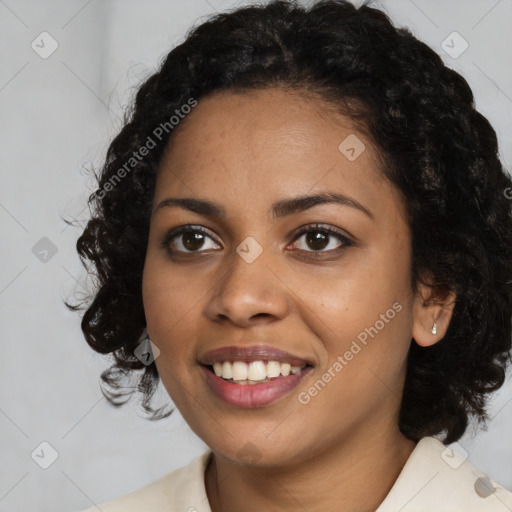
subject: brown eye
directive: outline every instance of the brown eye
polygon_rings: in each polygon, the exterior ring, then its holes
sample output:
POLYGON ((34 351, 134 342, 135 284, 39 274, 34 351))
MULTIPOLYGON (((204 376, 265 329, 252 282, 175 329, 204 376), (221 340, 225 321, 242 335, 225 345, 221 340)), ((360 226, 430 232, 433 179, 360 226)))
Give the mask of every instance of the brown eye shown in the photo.
POLYGON ((204 242, 204 235, 199 233, 182 233, 182 244, 186 249, 190 251, 194 251, 199 249, 203 246, 204 242))
POLYGON ((321 250, 325 248, 328 244, 329 238, 330 235, 324 232, 318 231, 316 232, 309 232, 305 234, 306 238, 306 244, 310 247, 315 250, 321 250))
POLYGON ((201 226, 193 227, 190 224, 171 231, 167 234, 162 241, 162 246, 172 252, 190 253, 197 252, 203 252, 199 249, 208 249, 217 248, 215 245, 212 247, 205 246, 207 240, 213 240, 212 237, 207 234, 207 230, 201 226))
POLYGON ((323 252, 327 253, 333 251, 337 251, 349 246, 353 245, 353 242, 347 237, 341 233, 331 228, 324 227, 320 225, 311 225, 304 229, 296 236, 295 240, 305 239, 302 245, 297 242, 294 243, 294 248, 307 252, 323 252), (332 240, 333 238, 338 241, 338 245, 332 240))

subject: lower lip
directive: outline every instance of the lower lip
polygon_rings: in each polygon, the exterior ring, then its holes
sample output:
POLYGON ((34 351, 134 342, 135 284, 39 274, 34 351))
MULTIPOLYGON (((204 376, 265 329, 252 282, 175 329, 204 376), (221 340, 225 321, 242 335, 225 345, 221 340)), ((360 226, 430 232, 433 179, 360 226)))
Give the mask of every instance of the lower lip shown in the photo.
POLYGON ((216 375, 207 366, 201 366, 206 376, 208 384, 217 396, 229 404, 238 407, 251 408, 262 407, 271 403, 283 397, 298 385, 303 378, 310 373, 313 367, 308 366, 296 374, 291 374, 288 376, 283 376, 262 384, 250 384, 242 385, 229 382, 216 375))

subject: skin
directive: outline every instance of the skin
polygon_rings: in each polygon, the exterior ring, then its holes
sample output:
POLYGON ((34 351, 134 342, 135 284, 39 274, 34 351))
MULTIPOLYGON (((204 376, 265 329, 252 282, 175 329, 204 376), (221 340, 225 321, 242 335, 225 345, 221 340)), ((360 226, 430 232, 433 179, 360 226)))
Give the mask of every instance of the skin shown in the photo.
POLYGON ((423 284, 415 294, 410 287, 411 237, 402 196, 378 171, 377 152, 346 116, 333 112, 322 100, 281 88, 239 94, 223 91, 203 98, 172 135, 158 173, 143 279, 143 300, 149 336, 161 352, 156 362, 163 384, 190 427, 214 452, 204 478, 212 512, 314 510, 318 512, 337 510, 342 503, 344 512, 373 512, 388 493, 415 445, 398 431, 398 417, 410 340, 426 347, 443 338, 452 314, 453 295, 435 298, 423 284), (211 391, 197 359, 207 351, 224 345, 270 344, 313 362, 314 369, 298 387, 269 406, 243 409, 226 404, 211 391), (299 402, 298 394, 309 389, 348 350, 358 334, 374 324, 396 301, 403 307, 306 405, 299 402), (370 211, 374 218, 348 205, 324 204, 274 220, 269 209, 275 200, 328 191, 350 196, 370 211), (227 212, 225 218, 205 216, 177 207, 156 208, 167 197, 204 199, 221 204, 227 212), (327 235, 324 245, 308 242, 308 234, 298 234, 297 228, 316 223, 341 230, 354 244, 346 246, 334 235, 327 235), (199 242, 190 243, 191 235, 179 235, 165 248, 160 244, 168 231, 188 223, 210 230, 199 242), (349 134, 354 134, 367 146, 357 159, 349 161, 337 147, 349 134), (264 251, 249 264, 235 250, 247 236, 253 237, 264 251), (241 448, 256 453, 251 462, 240 457, 241 448), (435 320, 438 334, 430 333, 435 320))

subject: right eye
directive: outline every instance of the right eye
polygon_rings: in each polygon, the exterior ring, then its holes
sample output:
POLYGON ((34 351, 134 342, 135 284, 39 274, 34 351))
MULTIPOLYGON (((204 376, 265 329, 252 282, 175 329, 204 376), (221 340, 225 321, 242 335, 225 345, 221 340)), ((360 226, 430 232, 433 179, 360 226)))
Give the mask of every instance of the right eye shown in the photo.
POLYGON ((170 231, 163 237, 161 244, 163 248, 165 248, 171 252, 186 253, 191 253, 204 252, 197 250, 205 247, 204 246, 205 238, 213 239, 209 234, 208 230, 202 226, 184 225, 170 231))

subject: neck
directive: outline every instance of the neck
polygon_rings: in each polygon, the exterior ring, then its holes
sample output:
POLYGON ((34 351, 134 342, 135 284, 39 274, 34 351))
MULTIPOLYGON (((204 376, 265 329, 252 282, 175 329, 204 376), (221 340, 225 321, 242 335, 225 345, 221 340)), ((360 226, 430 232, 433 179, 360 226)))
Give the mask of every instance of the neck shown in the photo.
POLYGON ((373 425, 372 432, 357 429, 354 434, 337 441, 326 449, 304 458, 299 464, 268 467, 242 466, 214 453, 205 472, 206 489, 212 512, 227 512, 231 510, 243 510, 247 512, 259 512, 263 510, 296 511, 297 507, 318 512, 340 510, 341 503, 344 512, 374 512, 390 491, 416 444, 406 438, 395 428, 382 429, 383 425, 373 425))

